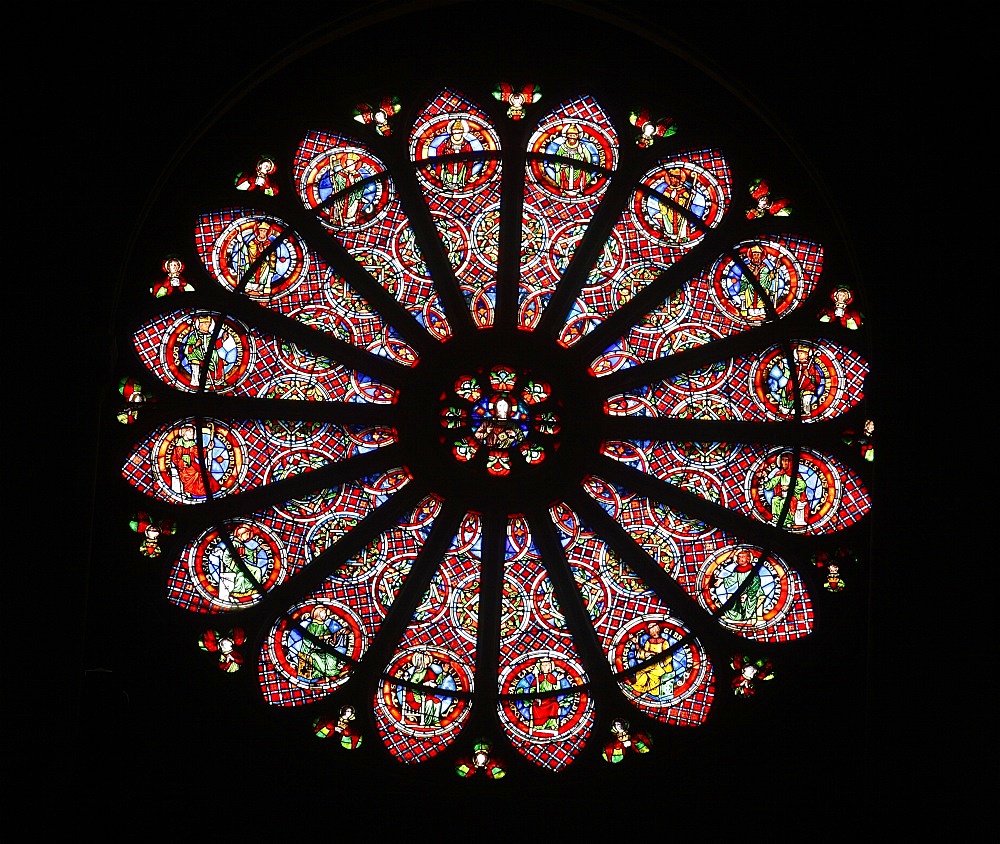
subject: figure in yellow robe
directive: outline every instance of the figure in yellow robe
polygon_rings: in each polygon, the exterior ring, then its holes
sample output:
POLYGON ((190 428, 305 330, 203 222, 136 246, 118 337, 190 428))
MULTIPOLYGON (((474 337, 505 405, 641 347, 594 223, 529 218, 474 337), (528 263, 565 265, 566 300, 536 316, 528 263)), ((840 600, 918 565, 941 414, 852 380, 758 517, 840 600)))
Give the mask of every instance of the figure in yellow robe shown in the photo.
MULTIPOLYGON (((632 686, 633 691, 642 694, 649 694, 655 697, 660 697, 665 683, 673 677, 673 662, 672 657, 664 661, 655 663, 639 670, 636 674, 636 679, 632 686)), ((647 627, 649 636, 645 643, 637 642, 636 657, 639 661, 643 661, 668 649, 670 644, 665 638, 661 637, 661 626, 655 622, 650 622, 647 627)))

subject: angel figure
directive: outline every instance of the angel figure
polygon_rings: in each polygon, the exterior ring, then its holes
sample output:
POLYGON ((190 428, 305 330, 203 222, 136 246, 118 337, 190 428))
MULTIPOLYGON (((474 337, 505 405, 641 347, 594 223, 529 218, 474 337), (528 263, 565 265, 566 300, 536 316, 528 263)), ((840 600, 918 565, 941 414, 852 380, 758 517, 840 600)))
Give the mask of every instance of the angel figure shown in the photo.
POLYGON ((852 330, 857 330, 863 322, 863 316, 852 304, 854 297, 854 292, 849 286, 841 284, 836 287, 830 292, 831 306, 826 306, 819 311, 818 317, 820 322, 836 323, 852 330))
POLYGON ((616 764, 622 761, 627 751, 631 750, 641 754, 647 753, 651 750, 652 744, 651 739, 644 733, 630 733, 630 727, 628 721, 621 719, 615 719, 611 725, 612 739, 605 744, 602 755, 605 760, 611 763, 616 764))
POLYGON ((397 97, 386 95, 380 100, 377 106, 373 106, 366 103, 360 103, 355 106, 353 117, 356 121, 368 125, 372 125, 381 136, 389 136, 391 132, 390 119, 400 111, 401 105, 397 97))
POLYGON ((131 424, 137 421, 142 404, 157 401, 154 396, 143 390, 141 384, 133 378, 126 376, 120 379, 118 387, 119 393, 124 399, 126 403, 119 411, 116 418, 121 424, 131 424))
POLYGON ((243 657, 236 647, 243 645, 246 639, 245 633, 242 628, 235 628, 230 631, 222 632, 211 629, 207 630, 199 640, 198 644, 201 649, 210 653, 217 654, 219 669, 229 673, 238 671, 243 661, 243 657))
POLYGON ((276 196, 279 191, 272 178, 277 168, 275 162, 270 157, 262 156, 257 161, 253 172, 247 171, 240 172, 237 176, 235 181, 236 189, 243 191, 259 191, 268 196, 276 196))
POLYGON ((506 773, 503 764, 491 756, 491 744, 485 740, 481 740, 475 743, 472 756, 460 758, 455 767, 456 773, 464 778, 471 777, 481 770, 491 779, 501 779, 506 773))
POLYGON ((636 138, 636 144, 641 148, 649 148, 657 137, 668 137, 676 133, 677 129, 672 118, 664 118, 654 121, 647 109, 643 108, 631 112, 629 117, 630 123, 639 129, 640 133, 636 138))
POLYGON ((746 219, 751 220, 758 219, 767 214, 781 217, 790 215, 792 210, 788 200, 784 198, 772 199, 768 183, 763 179, 759 178, 753 180, 750 185, 749 191, 755 203, 753 207, 746 211, 746 219))
POLYGON ((332 736, 337 736, 342 747, 348 750, 354 750, 362 745, 362 737, 353 724, 356 719, 356 708, 351 705, 344 705, 335 719, 319 717, 313 723, 314 733, 321 738, 328 738, 332 736))
POLYGON ((498 100, 508 104, 507 116, 511 119, 516 120, 522 119, 525 113, 524 108, 526 104, 532 104, 538 101, 542 96, 540 87, 532 83, 527 84, 518 89, 514 88, 509 82, 499 82, 493 92, 493 96, 498 100))
POLYGON ((140 511, 129 522, 130 528, 143 538, 138 550, 145 556, 153 558, 161 555, 161 549, 159 545, 159 536, 164 535, 173 535, 176 531, 175 523, 169 519, 158 522, 153 521, 147 512, 140 511))
POLYGON ((732 657, 731 666, 737 673, 732 680, 732 687, 735 695, 745 697, 755 694, 755 682, 771 680, 774 676, 771 661, 762 658, 755 660, 738 653, 732 657))
POLYGON ((852 445, 856 445, 859 449, 862 457, 866 462, 874 462, 874 435, 875 425, 873 420, 869 419, 865 419, 860 432, 852 428, 844 431, 842 435, 842 439, 845 444, 852 445))
POLYGON ((823 585, 824 589, 830 592, 837 593, 844 591, 846 583, 841 575, 841 568, 845 563, 849 567, 857 562, 857 557, 851 549, 842 547, 833 552, 827 551, 819 551, 812 555, 812 562, 820 569, 826 569, 825 579, 823 585))
POLYGON ((184 263, 175 255, 171 255, 164 259, 162 266, 165 275, 153 284, 150 290, 154 297, 161 298, 177 292, 193 292, 196 288, 183 277, 184 263))
POLYGON ((840 575, 840 569, 839 564, 833 563, 828 565, 826 579, 823 585, 826 590, 831 592, 838 593, 843 591, 846 587, 846 583, 840 575))

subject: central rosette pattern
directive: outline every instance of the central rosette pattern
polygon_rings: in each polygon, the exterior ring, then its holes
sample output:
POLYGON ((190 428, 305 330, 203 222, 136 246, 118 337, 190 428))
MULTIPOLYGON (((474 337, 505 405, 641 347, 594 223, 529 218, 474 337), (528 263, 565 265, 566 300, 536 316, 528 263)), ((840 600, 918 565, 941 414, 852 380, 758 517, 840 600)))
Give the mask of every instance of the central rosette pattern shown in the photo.
POLYGON ((553 396, 550 384, 509 366, 499 364, 492 367, 470 371, 459 376, 450 389, 441 395, 440 425, 445 429, 441 439, 450 443, 452 456, 461 463, 479 463, 492 476, 503 476, 510 474, 514 460, 530 465, 540 464, 559 447, 561 405, 553 396))

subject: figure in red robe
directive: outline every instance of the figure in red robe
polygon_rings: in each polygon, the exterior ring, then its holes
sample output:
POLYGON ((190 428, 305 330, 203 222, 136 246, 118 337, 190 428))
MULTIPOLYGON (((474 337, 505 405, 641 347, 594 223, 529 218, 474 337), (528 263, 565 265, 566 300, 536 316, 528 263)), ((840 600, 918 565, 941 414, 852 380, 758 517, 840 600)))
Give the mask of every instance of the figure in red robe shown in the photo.
MULTIPOLYGON (((796 375, 803 416, 809 416, 819 403, 820 395, 825 383, 825 377, 822 369, 816 359, 815 352, 805 345, 796 345, 793 351, 796 375)), ((795 412, 794 384, 787 361, 781 360, 786 381, 779 391, 779 410, 784 413, 791 414, 795 412)))
MULTIPOLYGON (((558 697, 552 696, 532 700, 531 706, 532 721, 531 728, 531 733, 555 733, 558 729, 560 717, 560 707, 558 697)), ((530 690, 534 692, 551 692, 560 688, 560 677, 554 670, 554 663, 550 656, 544 656, 539 659, 535 679, 530 690)))
MULTIPOLYGON (((206 498, 207 494, 198 453, 198 445, 195 438, 195 427, 189 424, 181 426, 171 454, 170 462, 171 485, 173 491, 191 498, 206 498)), ((213 494, 219 491, 220 485, 214 477, 208 474, 209 488, 213 494)))

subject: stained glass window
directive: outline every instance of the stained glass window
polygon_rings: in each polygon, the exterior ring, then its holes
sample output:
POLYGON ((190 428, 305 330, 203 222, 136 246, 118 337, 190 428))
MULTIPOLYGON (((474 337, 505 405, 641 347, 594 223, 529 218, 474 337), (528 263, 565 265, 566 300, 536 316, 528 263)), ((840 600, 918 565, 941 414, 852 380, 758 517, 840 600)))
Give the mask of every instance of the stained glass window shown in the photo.
POLYGON ((782 661, 821 634, 824 610, 857 577, 872 508, 873 423, 866 408, 871 359, 864 292, 818 199, 788 163, 729 132, 717 138, 689 97, 643 87, 644 104, 589 74, 488 79, 456 69, 452 75, 338 92, 348 107, 299 103, 267 121, 251 120, 229 149, 206 142, 177 178, 193 216, 163 213, 173 224, 145 235, 153 261, 121 319, 118 473, 133 506, 119 515, 141 556, 163 567, 157 589, 179 614, 206 671, 220 669, 288 726, 378 757, 393 771, 443 763, 463 777, 507 778, 529 768, 560 772, 656 754, 679 730, 695 732, 738 706, 765 704, 771 686, 798 682, 782 661))

